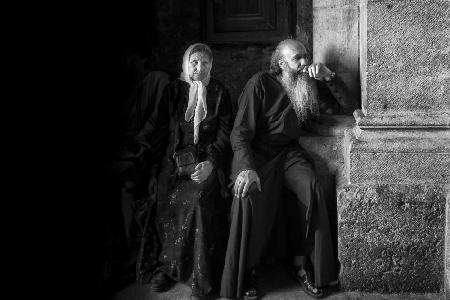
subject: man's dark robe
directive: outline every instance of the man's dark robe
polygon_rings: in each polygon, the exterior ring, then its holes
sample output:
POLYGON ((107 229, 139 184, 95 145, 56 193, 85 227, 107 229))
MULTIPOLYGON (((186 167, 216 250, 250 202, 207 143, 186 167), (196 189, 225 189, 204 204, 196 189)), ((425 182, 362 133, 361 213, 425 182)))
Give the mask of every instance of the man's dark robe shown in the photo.
MULTIPOLYGON (((243 198, 234 198, 231 210, 231 224, 221 288, 221 296, 229 298, 241 297, 243 293, 244 272, 258 265, 264 250, 276 228, 278 214, 283 215, 282 195, 284 180, 284 171, 289 165, 300 164, 313 169, 311 160, 298 142, 302 131, 291 103, 284 89, 274 75, 266 72, 255 74, 248 82, 239 99, 239 107, 231 137, 231 142, 234 153, 231 176, 233 181, 242 170, 256 170, 261 181, 262 192, 253 191, 243 198)), ((318 188, 307 206, 305 215, 297 217, 306 219, 306 235, 313 240, 314 247, 309 255, 313 264, 315 278, 317 286, 323 286, 336 279, 336 265, 327 217, 326 205, 322 190, 318 188)))

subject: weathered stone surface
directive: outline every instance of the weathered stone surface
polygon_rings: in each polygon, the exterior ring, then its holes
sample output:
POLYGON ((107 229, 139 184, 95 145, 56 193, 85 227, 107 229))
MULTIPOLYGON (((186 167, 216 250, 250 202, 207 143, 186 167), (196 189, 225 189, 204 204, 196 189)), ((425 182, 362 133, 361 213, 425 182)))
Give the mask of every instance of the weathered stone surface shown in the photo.
POLYGON ((359 101, 360 97, 359 58, 359 1, 355 0, 342 0, 338 1, 322 0, 313 0, 313 57, 315 62, 322 62, 336 72, 351 92, 353 97, 359 101))
POLYGON ((443 288, 444 266, 444 236, 445 216, 443 212, 445 208, 445 190, 443 185, 423 184, 407 185, 385 184, 374 184, 366 185, 361 184, 347 186, 338 192, 338 231, 339 256, 343 267, 340 280, 345 290, 389 292, 441 292, 443 288))
POLYGON ((427 183, 445 184, 450 182, 450 131, 442 129, 415 130, 397 129, 379 129, 361 130, 355 125, 356 138, 351 145, 348 160, 347 177, 352 184, 363 183, 412 183, 427 183))
POLYGON ((399 113, 406 114, 415 112, 428 113, 431 117, 433 112, 438 114, 450 111, 450 1, 440 0, 397 1, 391 0, 363 0, 361 8, 362 25, 362 50, 367 52, 361 55, 361 66, 363 86, 363 107, 369 115, 374 115, 388 113, 399 113))
POLYGON ((450 153, 399 153, 365 152, 351 152, 350 183, 418 183, 416 182, 440 183, 444 184, 450 182, 450 153))

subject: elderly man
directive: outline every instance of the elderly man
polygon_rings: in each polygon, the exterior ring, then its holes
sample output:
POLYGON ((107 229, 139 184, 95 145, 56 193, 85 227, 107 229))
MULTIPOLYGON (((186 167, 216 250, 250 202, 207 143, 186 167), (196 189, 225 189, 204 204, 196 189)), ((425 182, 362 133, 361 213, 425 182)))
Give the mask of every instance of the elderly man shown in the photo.
POLYGON ((317 298, 323 297, 328 287, 337 283, 338 263, 334 253, 332 239, 323 190, 317 178, 312 161, 299 144, 302 126, 319 114, 318 91, 315 82, 319 81, 330 88, 344 112, 351 113, 356 107, 355 102, 342 103, 341 88, 336 87, 335 73, 321 63, 308 64, 307 51, 301 43, 295 40, 288 39, 279 43, 272 56, 270 72, 262 72, 255 75, 249 80, 240 96, 238 103, 238 111, 231 136, 231 142, 234 153, 232 165, 232 178, 234 182, 234 196, 231 212, 231 224, 221 288, 221 296, 229 298, 242 297, 246 299, 256 299, 255 271, 276 227, 283 221, 287 224, 287 234, 289 242, 289 254, 293 256, 291 273, 301 284, 306 293, 317 298), (287 191, 292 197, 281 197, 281 193, 287 191))

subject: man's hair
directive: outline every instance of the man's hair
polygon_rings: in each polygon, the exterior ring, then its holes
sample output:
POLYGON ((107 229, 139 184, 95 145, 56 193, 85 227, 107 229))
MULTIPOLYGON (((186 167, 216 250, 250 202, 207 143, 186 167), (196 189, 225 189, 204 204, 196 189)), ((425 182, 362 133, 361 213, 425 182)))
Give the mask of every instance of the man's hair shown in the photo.
POLYGON ((272 54, 270 64, 270 70, 274 75, 278 75, 282 73, 282 70, 279 64, 279 60, 283 60, 285 56, 281 53, 286 44, 291 43, 289 42, 295 41, 300 43, 303 45, 302 43, 294 39, 289 38, 284 40, 283 40, 278 44, 276 48, 272 54))
POLYGON ((200 52, 206 54, 211 61, 212 61, 213 57, 211 49, 206 45, 204 44, 197 44, 197 45, 193 47, 190 53, 190 55, 195 54, 193 53, 200 52))
POLYGON ((272 54, 270 64, 270 70, 274 75, 278 75, 282 73, 282 70, 279 64, 279 60, 284 59, 283 54, 282 56, 281 51, 282 47, 280 47, 281 42, 276 48, 272 54))

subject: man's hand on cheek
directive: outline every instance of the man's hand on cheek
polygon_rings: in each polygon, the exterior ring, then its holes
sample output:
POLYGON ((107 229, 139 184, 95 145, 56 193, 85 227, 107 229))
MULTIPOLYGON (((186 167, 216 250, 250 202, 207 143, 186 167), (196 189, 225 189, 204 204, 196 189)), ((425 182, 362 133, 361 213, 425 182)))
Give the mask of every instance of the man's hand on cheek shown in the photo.
POLYGON ((308 68, 308 72, 309 76, 318 80, 322 80, 326 77, 328 77, 333 73, 328 67, 321 63, 312 63, 308 68))

